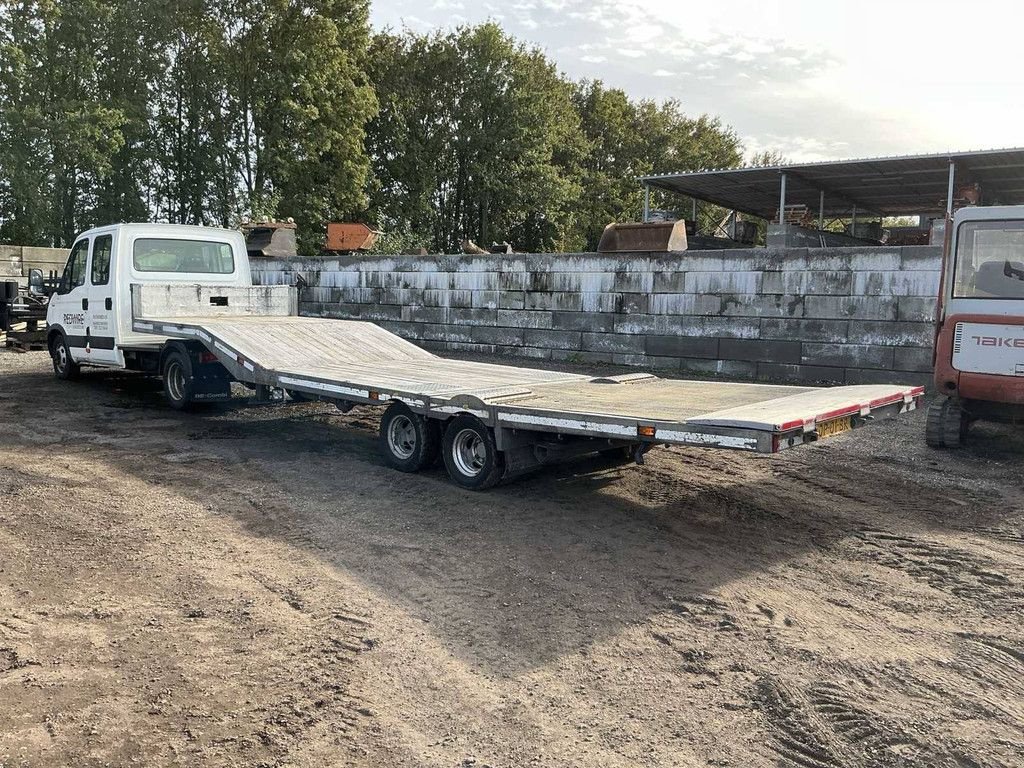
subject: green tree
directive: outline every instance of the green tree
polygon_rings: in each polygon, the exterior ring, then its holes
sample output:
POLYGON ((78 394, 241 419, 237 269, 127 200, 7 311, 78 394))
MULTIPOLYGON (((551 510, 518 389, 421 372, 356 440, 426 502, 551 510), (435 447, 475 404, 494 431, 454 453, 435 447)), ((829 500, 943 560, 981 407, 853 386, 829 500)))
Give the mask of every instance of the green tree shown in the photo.
POLYGON ((409 33, 376 35, 371 48, 370 71, 377 90, 381 113, 368 126, 368 145, 374 167, 370 214, 381 229, 429 233, 433 249, 454 251, 465 237, 485 245, 494 240, 510 240, 519 248, 540 250, 563 244, 572 227, 579 190, 578 165, 584 149, 570 86, 543 54, 515 42, 493 23, 425 37, 409 33))

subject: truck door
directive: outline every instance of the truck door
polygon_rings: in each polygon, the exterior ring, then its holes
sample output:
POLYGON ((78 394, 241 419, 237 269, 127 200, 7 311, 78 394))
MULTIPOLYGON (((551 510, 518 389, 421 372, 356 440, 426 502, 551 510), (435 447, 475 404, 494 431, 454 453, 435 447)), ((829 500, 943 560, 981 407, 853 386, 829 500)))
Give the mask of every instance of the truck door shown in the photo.
POLYGON ((76 242, 72 248, 57 290, 51 299, 51 311, 48 313, 52 322, 62 327, 73 360, 77 362, 86 361, 86 308, 88 304, 88 290, 86 283, 90 238, 84 237, 76 242))
POLYGON ((116 346, 116 321, 114 309, 114 286, 111 280, 111 263, 113 240, 113 234, 101 234, 93 237, 86 302, 86 356, 89 362, 101 364, 121 364, 120 353, 116 346))

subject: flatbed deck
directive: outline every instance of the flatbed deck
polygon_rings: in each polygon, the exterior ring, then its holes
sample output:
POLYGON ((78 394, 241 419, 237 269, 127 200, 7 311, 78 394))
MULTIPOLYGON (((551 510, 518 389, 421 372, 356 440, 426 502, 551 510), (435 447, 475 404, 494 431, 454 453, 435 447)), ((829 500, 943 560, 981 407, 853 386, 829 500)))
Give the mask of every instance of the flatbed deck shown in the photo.
POLYGON ((441 358, 369 322, 261 314, 245 310, 245 302, 206 312, 203 296, 197 296, 205 314, 186 314, 188 307, 172 301, 154 301, 158 312, 173 306, 182 313, 148 314, 141 290, 133 320, 134 332, 200 341, 239 380, 354 403, 383 404, 397 399, 424 416, 444 419, 460 413, 473 414, 490 427, 643 442, 709 446, 769 453, 819 438, 820 425, 846 419, 839 431, 858 426, 877 415, 915 410, 924 388, 895 385, 869 385, 826 388, 662 379, 645 373, 603 377, 441 358))

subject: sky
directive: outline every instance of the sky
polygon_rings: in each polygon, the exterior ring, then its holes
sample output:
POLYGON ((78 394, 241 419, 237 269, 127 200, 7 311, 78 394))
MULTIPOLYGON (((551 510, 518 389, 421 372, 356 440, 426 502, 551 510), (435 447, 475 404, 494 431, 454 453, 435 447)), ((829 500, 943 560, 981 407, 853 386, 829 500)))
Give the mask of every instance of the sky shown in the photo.
POLYGON ((748 153, 772 148, 794 162, 1016 146, 1024 146, 1024 4, 989 0, 974 3, 906 0, 789 0, 785 1, 707 0, 698 3, 651 0, 373 0, 372 25, 425 32, 493 20, 518 39, 542 48, 568 77, 598 79, 637 98, 678 99, 688 114, 717 114, 741 136, 748 153))

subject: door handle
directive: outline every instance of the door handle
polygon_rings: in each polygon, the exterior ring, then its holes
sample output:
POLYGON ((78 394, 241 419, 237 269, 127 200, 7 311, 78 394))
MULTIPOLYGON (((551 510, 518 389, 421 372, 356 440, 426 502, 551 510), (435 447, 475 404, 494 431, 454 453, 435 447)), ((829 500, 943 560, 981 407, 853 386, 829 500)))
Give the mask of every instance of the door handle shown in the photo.
POLYGON ((112 299, 111 297, 107 297, 106 299, 105 297, 105 309, 108 311, 112 310, 112 299))
POLYGON ((81 303, 82 305, 82 309, 84 310, 88 310, 88 305, 89 303, 88 298, 83 298, 81 303))

